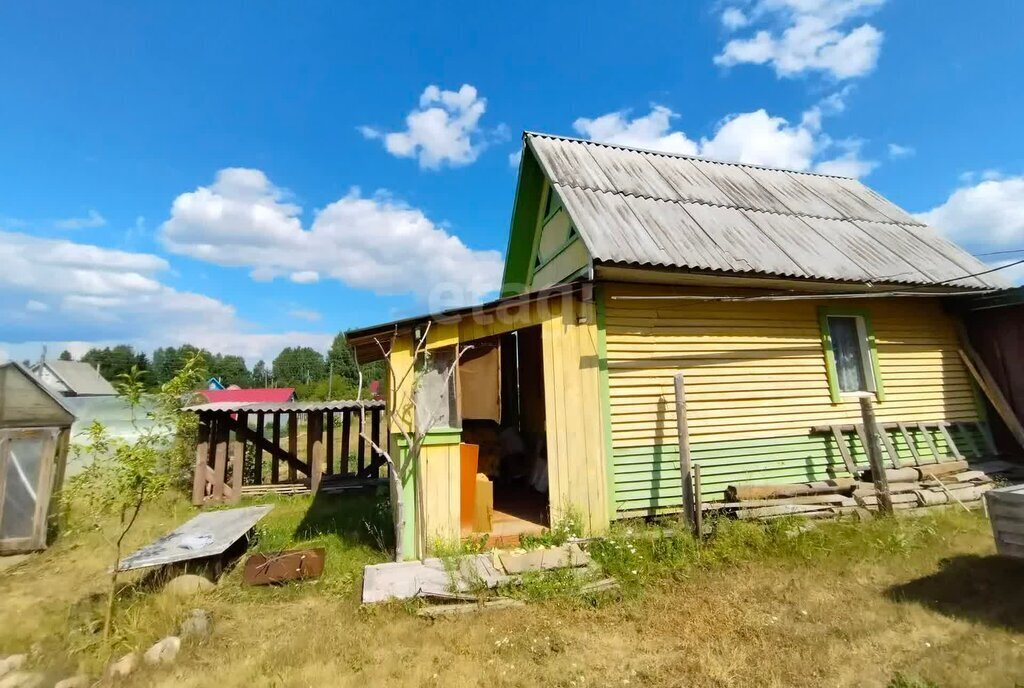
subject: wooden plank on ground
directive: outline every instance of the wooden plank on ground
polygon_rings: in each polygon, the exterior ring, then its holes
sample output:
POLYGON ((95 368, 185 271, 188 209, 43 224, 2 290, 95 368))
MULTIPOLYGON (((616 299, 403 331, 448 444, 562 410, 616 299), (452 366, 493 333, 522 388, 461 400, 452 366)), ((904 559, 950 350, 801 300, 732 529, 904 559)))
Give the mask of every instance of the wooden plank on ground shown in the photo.
POLYGON ((1006 399, 984 362, 974 349, 965 341, 959 355, 974 378, 1011 433, 1020 445, 1024 448, 1024 428, 1014 412, 1012 407, 1006 399))
POLYGON ((853 476, 857 471, 842 431, 835 424, 830 427, 833 438, 837 445, 844 463, 849 473, 853 476))

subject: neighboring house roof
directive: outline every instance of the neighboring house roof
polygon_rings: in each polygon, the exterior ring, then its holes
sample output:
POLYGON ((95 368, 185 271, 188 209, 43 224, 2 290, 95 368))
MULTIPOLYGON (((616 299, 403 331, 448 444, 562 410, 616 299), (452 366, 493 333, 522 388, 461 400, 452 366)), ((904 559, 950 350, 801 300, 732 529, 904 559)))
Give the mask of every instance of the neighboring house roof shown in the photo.
POLYGON ((199 390, 198 394, 202 395, 211 403, 233 403, 237 404, 256 403, 268 403, 277 404, 289 402, 295 398, 295 388, 253 388, 247 389, 199 390))
MULTIPOLYGON (((64 384, 69 393, 78 396, 111 396, 116 394, 115 389, 91 364, 79 361, 48 360, 43 363, 58 380, 64 384)), ((38 368, 38 364, 34 369, 38 368)))
POLYGON ((857 180, 673 155, 528 132, 524 142, 557 192, 595 263, 824 280, 960 287, 974 289, 1003 288, 1010 285, 994 274, 966 277, 987 270, 988 266, 857 180))

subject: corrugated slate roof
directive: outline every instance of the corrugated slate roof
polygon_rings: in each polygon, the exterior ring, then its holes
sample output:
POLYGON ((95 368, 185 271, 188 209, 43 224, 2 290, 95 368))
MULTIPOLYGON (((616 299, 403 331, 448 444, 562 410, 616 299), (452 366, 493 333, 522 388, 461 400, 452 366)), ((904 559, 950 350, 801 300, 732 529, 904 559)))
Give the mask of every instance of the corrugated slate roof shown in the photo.
POLYGON ((862 183, 852 179, 707 160, 528 132, 524 138, 557 192, 594 260, 600 262, 825 280, 924 285, 944 284, 967 288, 1002 288, 1009 285, 996 275, 966 276, 986 270, 986 265, 862 183))
POLYGON ((78 361, 56 360, 47 360, 45 364, 69 389, 73 394, 81 396, 96 396, 115 395, 116 391, 110 383, 89 363, 78 361))
POLYGON ((207 389, 199 390, 199 394, 205 397, 208 402, 215 403, 219 402, 240 404, 245 403, 285 403, 293 399, 295 395, 295 388, 277 388, 217 389, 213 390, 207 389))
POLYGON ((373 409, 384 408, 385 402, 381 400, 349 401, 323 401, 303 402, 267 403, 253 402, 248 403, 232 402, 218 402, 195 405, 184 408, 183 410, 197 413, 204 412, 222 412, 231 413, 248 412, 252 413, 295 412, 299 413, 352 410, 364 407, 369 410, 373 409))

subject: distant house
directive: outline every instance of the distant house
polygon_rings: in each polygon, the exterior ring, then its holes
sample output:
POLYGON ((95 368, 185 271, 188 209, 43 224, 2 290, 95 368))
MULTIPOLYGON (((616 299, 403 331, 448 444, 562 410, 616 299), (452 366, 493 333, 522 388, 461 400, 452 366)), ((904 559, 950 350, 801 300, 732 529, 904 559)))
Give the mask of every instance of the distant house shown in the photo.
POLYGON ((991 268, 857 180, 671 155, 539 134, 525 134, 501 297, 489 304, 408 318, 346 333, 363 363, 388 356, 395 372, 387 385, 393 447, 404 452, 402 430, 428 424, 420 466, 403 488, 416 516, 407 520, 408 540, 459 537, 461 501, 472 493, 460 486, 461 442, 480 446, 480 471, 494 478, 494 523, 505 513, 549 523, 574 513, 587 531, 602 532, 613 519, 678 510, 683 504, 673 376, 684 373, 688 453, 702 470, 705 498, 719 499, 729 485, 795 483, 850 477, 864 463, 863 443, 853 429, 860 421, 860 397, 870 398, 883 425, 886 454, 892 462, 937 461, 954 435, 966 454, 985 451, 986 415, 961 354, 956 301, 1009 287, 991 268), (498 470, 483 457, 515 432, 524 439, 505 450, 498 470), (548 489, 540 500, 535 493, 531 470, 546 468, 548 489), (415 364, 419 375, 394 378, 415 364), (519 508, 533 499, 532 515, 519 508))
POLYGON ((112 385, 90 364, 78 361, 53 360, 38 363, 31 368, 31 372, 50 388, 62 396, 72 397, 114 396, 116 392, 112 385))
POLYGON ((295 388, 254 388, 248 389, 231 388, 227 389, 212 389, 200 390, 199 394, 204 397, 210 403, 228 402, 237 404, 242 403, 287 403, 296 399, 295 388))
POLYGON ((224 385, 219 378, 214 377, 210 377, 207 382, 207 389, 212 390, 221 390, 225 389, 224 385))

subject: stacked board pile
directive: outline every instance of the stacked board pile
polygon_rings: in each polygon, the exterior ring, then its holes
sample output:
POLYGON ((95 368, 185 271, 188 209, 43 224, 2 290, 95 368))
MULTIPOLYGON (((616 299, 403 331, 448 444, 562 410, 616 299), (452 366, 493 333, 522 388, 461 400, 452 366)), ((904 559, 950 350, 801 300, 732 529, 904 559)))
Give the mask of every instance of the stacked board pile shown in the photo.
MULTIPOLYGON (((791 515, 813 518, 824 518, 866 510, 877 511, 879 502, 870 471, 860 474, 860 479, 845 478, 798 484, 728 486, 724 502, 702 503, 704 512, 716 513, 742 519, 771 519, 791 515)), ((960 460, 927 465, 885 470, 893 510, 909 512, 940 505, 961 505, 967 508, 981 508, 982 495, 996 486, 996 482, 1015 482, 1024 480, 1024 465, 1001 461, 990 461, 969 465, 967 461, 960 460)))

